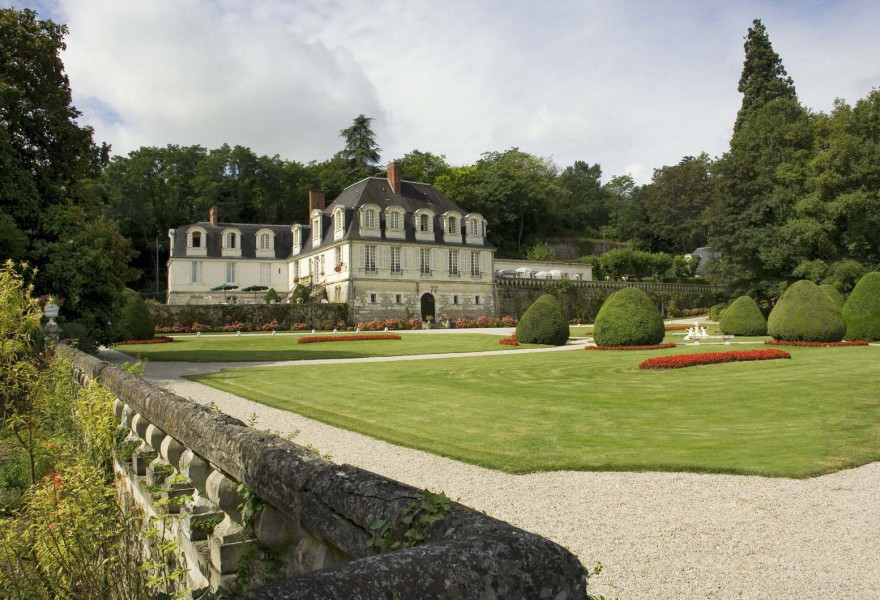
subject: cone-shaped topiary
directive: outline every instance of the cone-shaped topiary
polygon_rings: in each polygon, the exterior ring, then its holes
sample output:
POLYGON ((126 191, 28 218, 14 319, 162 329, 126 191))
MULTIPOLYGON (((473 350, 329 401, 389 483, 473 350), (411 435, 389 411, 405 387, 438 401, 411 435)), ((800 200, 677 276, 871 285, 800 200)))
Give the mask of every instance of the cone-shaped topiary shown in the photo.
POLYGON ((776 339, 796 341, 835 342, 842 340, 846 332, 846 324, 840 310, 824 291, 811 281, 802 280, 793 284, 780 298, 771 312, 768 321, 768 333, 776 339))
POLYGON ((838 307, 838 308, 843 309, 845 302, 844 296, 840 292, 836 287, 830 284, 824 284, 819 286, 834 302, 838 307))
POLYGON ((762 336, 767 334, 767 322, 754 299, 748 296, 741 296, 734 301, 724 312, 720 322, 720 329, 725 334, 744 336, 762 336))
POLYGON ((149 310, 144 301, 138 293, 130 289, 124 289, 123 294, 123 302, 117 318, 117 336, 120 341, 150 339, 154 338, 154 325, 149 310))
POLYGON ((559 345, 563 345, 567 342, 569 335, 569 326, 561 307, 554 295, 546 294, 537 299, 523 314, 516 328, 516 338, 519 343, 529 343, 559 345))
POLYGON ((846 339, 851 340, 862 339, 880 341, 880 272, 872 272, 863 276, 852 291, 843 308, 843 316, 847 324, 846 339))
POLYGON ((656 306, 644 291, 636 288, 624 288, 612 294, 603 304, 596 318, 593 337, 596 344, 602 346, 638 346, 659 344, 665 336, 665 327, 661 316, 656 306))

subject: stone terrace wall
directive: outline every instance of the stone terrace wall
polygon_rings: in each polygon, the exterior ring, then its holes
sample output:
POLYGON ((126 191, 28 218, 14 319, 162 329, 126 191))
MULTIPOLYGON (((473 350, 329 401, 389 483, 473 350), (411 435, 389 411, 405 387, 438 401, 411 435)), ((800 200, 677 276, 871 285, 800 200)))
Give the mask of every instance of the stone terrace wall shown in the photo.
POLYGON ((320 324, 324 321, 330 321, 334 328, 339 320, 349 321, 349 308, 347 304, 330 304, 312 303, 300 305, 296 304, 182 305, 169 305, 148 303, 154 323, 159 326, 170 327, 176 322, 189 326, 196 322, 214 327, 221 327, 232 321, 247 322, 259 326, 276 319, 281 329, 290 329, 294 323, 305 323, 311 327, 321 328, 320 324))
POLYGON ((259 543, 276 557, 284 579, 251 590, 246 597, 254 599, 420 598, 581 600, 586 595, 584 569, 576 557, 553 542, 454 503, 444 518, 425 526, 423 543, 409 548, 380 553, 372 542, 375 527, 386 521, 393 538, 402 539, 409 526, 401 520, 414 502, 425 499, 422 491, 349 465, 333 464, 313 452, 270 433, 258 431, 233 418, 170 393, 108 363, 59 344, 57 353, 72 360, 74 375, 82 386, 95 379, 115 394, 114 411, 138 448, 130 460, 115 461, 132 496, 148 506, 161 473, 177 473, 162 495, 186 495, 176 536, 198 583, 229 584, 247 551, 259 543), (237 491, 243 483, 262 508, 253 520, 247 520, 238 508, 246 499, 237 491))
POLYGON ((644 290, 655 302, 664 315, 671 300, 678 309, 708 307, 729 298, 726 290, 721 287, 709 285, 643 282, 550 280, 504 278, 499 276, 496 280, 497 303, 499 315, 509 315, 520 318, 525 310, 543 293, 553 293, 559 300, 568 319, 578 318, 586 322, 592 322, 605 299, 614 292, 625 287, 637 287, 644 290))

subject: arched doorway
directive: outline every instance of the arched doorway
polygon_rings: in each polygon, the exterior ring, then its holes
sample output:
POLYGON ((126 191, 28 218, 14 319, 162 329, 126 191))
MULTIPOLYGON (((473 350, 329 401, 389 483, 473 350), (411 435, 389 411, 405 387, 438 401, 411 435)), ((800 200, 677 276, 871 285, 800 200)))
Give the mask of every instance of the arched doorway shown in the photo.
POLYGON ((432 320, 436 322, 435 305, 435 300, 433 295, 429 293, 426 293, 421 296, 421 320, 426 321, 428 316, 432 316, 432 320))

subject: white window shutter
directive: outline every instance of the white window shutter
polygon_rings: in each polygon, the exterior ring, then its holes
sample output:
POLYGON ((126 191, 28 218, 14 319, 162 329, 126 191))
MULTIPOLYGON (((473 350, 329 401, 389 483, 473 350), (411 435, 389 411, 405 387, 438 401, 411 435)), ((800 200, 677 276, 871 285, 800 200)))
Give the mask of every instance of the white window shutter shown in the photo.
POLYGON ((482 273, 486 273, 490 271, 489 262, 489 252, 482 251, 484 252, 480 252, 480 268, 482 273))
POLYGON ((362 269, 365 267, 364 262, 364 246, 361 244, 356 244, 354 247, 355 253, 355 257, 354 264, 358 269, 362 269))

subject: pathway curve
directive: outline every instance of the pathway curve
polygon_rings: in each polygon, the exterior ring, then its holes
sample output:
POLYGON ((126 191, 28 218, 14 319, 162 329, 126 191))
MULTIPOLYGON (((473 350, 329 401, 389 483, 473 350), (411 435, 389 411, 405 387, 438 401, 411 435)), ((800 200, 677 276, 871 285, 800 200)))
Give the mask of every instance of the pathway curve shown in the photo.
MULTIPOLYGON (((880 462, 808 480, 684 473, 550 472, 514 476, 385 442, 269 407, 190 381, 182 376, 256 363, 204 363, 154 362, 148 364, 145 377, 199 403, 214 402, 225 412, 246 421, 256 413, 258 426, 283 432, 300 431, 296 442, 314 445, 340 463, 348 463, 419 487, 445 491, 449 496, 500 519, 549 538, 574 551, 589 568, 600 560, 604 571, 591 582, 591 593, 624 600, 650 598, 703 599, 880 600, 880 462)), ((109 351, 102 356, 110 360, 132 360, 128 356, 109 351)), ((336 362, 324 360, 261 364, 324 364, 336 362)), ((376 358, 366 360, 416 360, 429 356, 376 358)))

